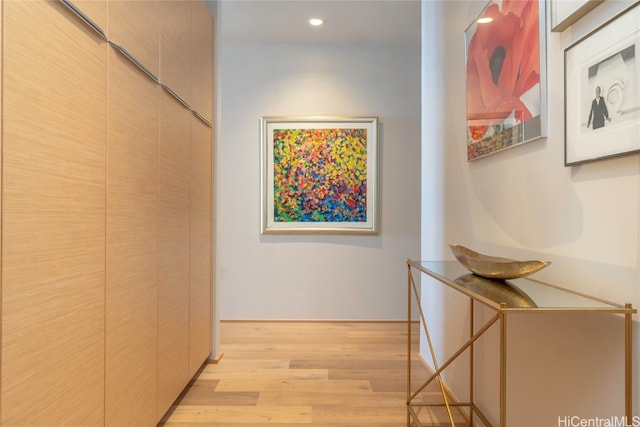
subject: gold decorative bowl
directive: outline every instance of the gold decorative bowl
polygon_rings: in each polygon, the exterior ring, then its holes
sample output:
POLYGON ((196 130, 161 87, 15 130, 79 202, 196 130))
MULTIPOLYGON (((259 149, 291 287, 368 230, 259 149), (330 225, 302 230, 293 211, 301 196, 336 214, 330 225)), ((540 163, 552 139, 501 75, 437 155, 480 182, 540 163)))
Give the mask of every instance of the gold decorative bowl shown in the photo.
POLYGON ((483 277, 496 280, 504 280, 524 277, 536 272, 552 263, 537 260, 519 261, 486 255, 479 253, 460 245, 449 245, 457 260, 472 272, 477 275, 483 277))

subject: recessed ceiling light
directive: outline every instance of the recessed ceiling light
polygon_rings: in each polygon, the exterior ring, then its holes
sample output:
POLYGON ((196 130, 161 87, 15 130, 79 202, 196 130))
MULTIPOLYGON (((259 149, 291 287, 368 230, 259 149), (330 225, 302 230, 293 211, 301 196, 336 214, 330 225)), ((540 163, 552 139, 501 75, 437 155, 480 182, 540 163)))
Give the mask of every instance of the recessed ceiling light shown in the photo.
POLYGON ((309 20, 310 25, 315 26, 319 26, 323 24, 324 22, 322 19, 318 18, 313 18, 309 20))
POLYGON ((492 22, 493 19, 490 17, 489 17, 478 18, 477 22, 481 24, 492 22))

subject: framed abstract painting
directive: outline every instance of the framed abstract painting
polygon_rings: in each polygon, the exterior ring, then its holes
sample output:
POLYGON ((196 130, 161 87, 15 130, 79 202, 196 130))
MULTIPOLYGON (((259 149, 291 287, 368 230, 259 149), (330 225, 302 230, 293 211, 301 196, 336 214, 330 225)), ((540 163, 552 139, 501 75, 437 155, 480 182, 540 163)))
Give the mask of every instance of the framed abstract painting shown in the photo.
POLYGON ((478 17, 465 31, 466 77, 467 159, 471 161, 546 136, 547 128, 546 47, 545 0, 503 0, 489 2, 478 17))
POLYGON ((377 234, 377 181, 378 117, 262 117, 261 122, 261 234, 377 234))
POLYGON ((640 151, 640 2, 630 8, 565 49, 565 167, 585 162, 634 153, 640 151))

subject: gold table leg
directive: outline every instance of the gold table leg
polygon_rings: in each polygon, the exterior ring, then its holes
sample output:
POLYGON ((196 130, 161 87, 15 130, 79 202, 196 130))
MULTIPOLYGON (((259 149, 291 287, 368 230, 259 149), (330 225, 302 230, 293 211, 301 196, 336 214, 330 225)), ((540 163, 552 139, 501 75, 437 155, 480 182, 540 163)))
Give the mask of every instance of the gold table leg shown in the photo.
MULTIPOLYGON (((418 303, 418 309, 429 347, 436 374, 447 411, 451 427, 455 427, 453 417, 444 384, 440 374, 441 371, 439 367, 429 332, 422 307, 422 304, 418 303)), ((409 270, 409 279, 414 295, 419 302, 419 296, 415 282, 409 270)))
MULTIPOLYGON (((632 313, 626 313, 625 316, 625 411, 626 419, 628 423, 632 422, 632 387, 633 389, 632 380, 632 329, 633 325, 632 322, 632 313)), ((630 309, 633 307, 630 303, 625 304, 625 308, 630 309)))
MULTIPOLYGON (((503 312, 499 312, 500 322, 500 427, 506 427, 506 358, 507 354, 506 343, 506 334, 507 332, 506 317, 503 312)), ((505 309, 506 304, 501 302, 501 308, 505 309)))
POLYGON ((411 427, 410 399, 411 391, 411 352, 412 350, 411 345, 412 337, 411 324, 412 318, 411 304, 412 300, 411 283, 411 266, 407 265, 408 275, 407 284, 407 355, 407 399, 406 403, 407 407, 407 427, 411 427))
MULTIPOLYGON (((407 361, 408 365, 407 372, 407 427, 423 427, 413 406, 442 406, 437 404, 412 404, 412 402, 434 379, 438 380, 451 427, 455 427, 451 408, 457 406, 470 406, 470 421, 472 426, 475 414, 488 427, 492 425, 475 404, 473 400, 473 392, 474 382, 473 375, 474 371, 473 364, 473 343, 497 322, 500 321, 500 333, 501 347, 500 351, 501 363, 500 386, 500 399, 503 403, 506 399, 506 376, 503 362, 506 357, 506 327, 503 313, 498 312, 483 324, 481 328, 475 331, 474 316, 474 302, 471 298, 470 313, 470 335, 468 340, 451 356, 442 365, 438 364, 434 348, 427 325, 418 290, 410 266, 408 266, 407 337, 407 361), (415 296, 418 308, 421 324, 424 328, 434 366, 435 372, 413 392, 411 381, 411 308, 412 296, 415 296), (470 349, 470 401, 466 403, 459 403, 449 402, 449 397, 442 379, 441 373, 467 349, 470 349)), ((500 425, 504 427, 506 414, 501 404, 500 425)))

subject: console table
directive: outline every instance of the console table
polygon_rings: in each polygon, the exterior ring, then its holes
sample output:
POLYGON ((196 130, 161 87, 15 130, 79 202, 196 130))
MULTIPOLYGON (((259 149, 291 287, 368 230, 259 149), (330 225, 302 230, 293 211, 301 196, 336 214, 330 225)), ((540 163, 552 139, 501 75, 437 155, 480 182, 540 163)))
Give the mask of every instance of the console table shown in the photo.
POLYGON ((506 338, 507 318, 518 313, 603 313, 624 315, 625 351, 624 357, 625 369, 625 414, 628 420, 632 420, 632 315, 638 311, 629 304, 621 305, 529 278, 509 279, 507 292, 497 284, 501 292, 495 292, 491 282, 471 274, 463 265, 456 261, 446 261, 440 262, 407 260, 408 280, 408 306, 407 329, 408 338, 407 393, 407 426, 423 426, 415 409, 422 406, 435 406, 446 407, 450 425, 455 425, 452 413, 452 407, 468 407, 472 423, 476 416, 487 426, 493 426, 473 400, 474 377, 473 368, 473 343, 495 324, 499 327, 499 367, 500 371, 499 386, 499 427, 506 427, 506 356, 507 351, 506 338), (467 296, 470 301, 470 328, 468 340, 447 360, 443 364, 438 363, 425 318, 420 297, 414 277, 414 272, 423 273, 436 280, 431 282, 449 287, 467 296), (411 341, 412 303, 414 299, 417 304, 422 327, 425 333, 435 370, 434 374, 414 390, 411 381, 411 341), (454 402, 447 393, 440 374, 459 356, 468 349, 470 353, 470 402, 454 402), (439 383, 444 403, 418 403, 416 399, 420 392, 436 379, 439 383), (481 325, 474 325, 474 305, 478 303, 494 311, 495 315, 481 325))

